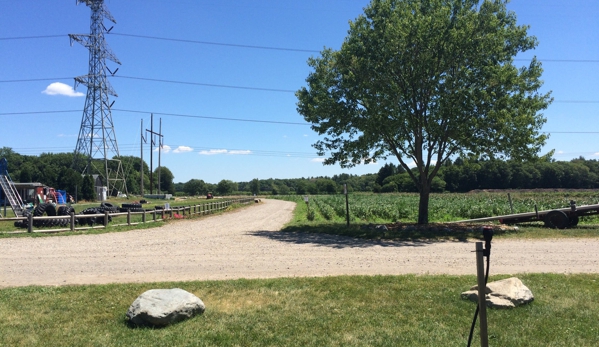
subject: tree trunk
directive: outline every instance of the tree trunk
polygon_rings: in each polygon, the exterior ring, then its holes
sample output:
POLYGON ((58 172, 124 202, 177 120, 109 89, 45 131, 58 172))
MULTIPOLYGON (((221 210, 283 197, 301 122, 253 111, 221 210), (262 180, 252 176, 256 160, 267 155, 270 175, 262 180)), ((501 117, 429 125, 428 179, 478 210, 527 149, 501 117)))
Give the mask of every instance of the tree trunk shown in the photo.
POLYGON ((428 212, 430 192, 430 185, 427 180, 422 180, 425 182, 421 182, 420 195, 419 203, 418 218, 418 224, 428 224, 428 212))

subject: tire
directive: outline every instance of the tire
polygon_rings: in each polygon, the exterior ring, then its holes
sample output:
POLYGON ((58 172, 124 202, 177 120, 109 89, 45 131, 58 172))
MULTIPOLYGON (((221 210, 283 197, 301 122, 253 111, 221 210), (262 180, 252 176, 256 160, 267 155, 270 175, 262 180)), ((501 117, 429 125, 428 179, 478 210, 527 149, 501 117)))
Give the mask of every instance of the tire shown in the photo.
MULTIPOLYGON (((83 225, 84 224, 88 224, 89 226, 93 226, 93 225, 96 221, 96 217, 90 217, 88 218, 79 218, 79 223, 83 225)), ((93 208, 88 208, 82 211, 81 212, 80 214, 86 215, 97 214, 98 212, 97 208, 95 208, 91 207, 93 208)))
POLYGON ((544 220, 545 226, 551 228, 564 229, 570 225, 570 220, 565 212, 556 210, 554 210, 549 212, 545 215, 544 220))
POLYGON ((121 205, 121 209, 131 209, 135 208, 139 209, 142 208, 142 204, 138 203, 125 203, 121 205))
POLYGON ((579 216, 575 215, 574 216, 570 216, 570 221, 569 225, 570 227, 574 227, 578 225, 579 221, 579 216))
POLYGON ((48 203, 41 203, 34 209, 33 214, 34 217, 41 216, 42 216, 46 213, 46 209, 48 209, 50 205, 51 206, 54 208, 54 215, 56 215, 56 211, 53 205, 48 203))
MULTIPOLYGON (((40 204, 34 209, 33 214, 34 217, 37 217, 45 215, 50 216, 56 216, 57 214, 56 208, 53 204, 49 203, 40 204)), ((38 220, 33 222, 33 226, 37 227, 41 227, 54 226, 56 222, 53 220, 38 220)))
POLYGON ((74 208, 71 206, 60 206, 57 211, 57 215, 60 216, 66 216, 70 215, 71 212, 74 212, 74 208))
POLYGON ((109 213, 115 213, 119 211, 119 208, 114 206, 100 206, 100 207, 96 209, 100 212, 98 213, 104 213, 104 211, 107 211, 109 213))
POLYGON ((134 212, 142 212, 146 211, 142 208, 141 207, 137 208, 120 208, 119 211, 122 212, 129 212, 127 211, 134 212))
POLYGON ((118 207, 114 205, 114 204, 106 202, 102 202, 100 206, 103 207, 113 208, 118 207))

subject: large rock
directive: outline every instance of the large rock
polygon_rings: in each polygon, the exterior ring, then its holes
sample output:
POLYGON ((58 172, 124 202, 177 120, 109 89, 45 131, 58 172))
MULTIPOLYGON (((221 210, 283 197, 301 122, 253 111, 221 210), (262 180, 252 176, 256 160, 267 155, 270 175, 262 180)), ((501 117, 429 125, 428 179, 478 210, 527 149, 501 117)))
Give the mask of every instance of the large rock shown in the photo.
POLYGON ((140 326, 148 326, 163 327, 192 317, 205 311, 205 305, 198 297, 184 290, 177 288, 172 289, 155 289, 149 290, 140 295, 131 305, 126 315, 129 319, 130 323, 140 326))
MULTIPOLYGON (((487 283, 485 299, 488 307, 497 308, 513 308, 517 306, 523 305, 533 301, 534 297, 530 289, 523 284, 516 276, 503 280, 487 283)), ((461 295, 463 299, 468 299, 475 302, 478 302, 478 286, 473 286, 470 290, 462 293, 461 295)))

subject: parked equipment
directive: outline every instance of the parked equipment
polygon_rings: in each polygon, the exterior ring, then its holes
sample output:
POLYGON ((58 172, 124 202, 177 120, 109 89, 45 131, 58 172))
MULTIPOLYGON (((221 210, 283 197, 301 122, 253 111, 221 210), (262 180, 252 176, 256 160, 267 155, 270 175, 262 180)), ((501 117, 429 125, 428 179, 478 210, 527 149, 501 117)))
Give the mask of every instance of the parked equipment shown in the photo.
POLYGON ((6 158, 2 158, 0 161, 0 186, 4 195, 4 199, 8 201, 17 217, 23 217, 24 209, 24 205, 23 201, 18 193, 12 180, 8 172, 8 166, 6 158))
POLYGON ((599 204, 591 205, 585 205, 577 207, 575 201, 570 201, 570 207, 568 208, 557 209, 507 215, 482 218, 458 221, 453 223, 488 222, 489 221, 498 221, 502 224, 511 224, 542 221, 546 227, 552 228, 563 229, 577 225, 581 216, 599 215, 599 204))

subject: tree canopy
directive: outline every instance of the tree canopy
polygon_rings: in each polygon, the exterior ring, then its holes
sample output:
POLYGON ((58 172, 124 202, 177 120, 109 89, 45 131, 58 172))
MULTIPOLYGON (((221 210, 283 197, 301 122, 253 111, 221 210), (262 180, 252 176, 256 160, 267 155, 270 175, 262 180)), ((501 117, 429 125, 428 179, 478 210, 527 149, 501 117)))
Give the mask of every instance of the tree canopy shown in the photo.
POLYGON ((432 182, 444 162, 457 155, 467 157, 524 159, 535 157, 547 138, 540 130, 546 119, 539 112, 547 107, 552 100, 549 93, 540 93, 542 68, 540 62, 534 57, 527 66, 515 67, 513 58, 519 53, 534 49, 537 44, 536 37, 526 35, 528 26, 517 26, 515 13, 506 11, 506 0, 373 0, 365 9, 364 13, 351 23, 348 34, 339 51, 324 49, 319 57, 309 59, 308 63, 314 70, 306 79, 308 86, 297 91, 298 111, 322 138, 313 145, 320 155, 327 156, 324 163, 349 167, 394 156, 415 184, 420 194, 418 223, 428 223, 428 203, 432 182))

